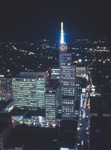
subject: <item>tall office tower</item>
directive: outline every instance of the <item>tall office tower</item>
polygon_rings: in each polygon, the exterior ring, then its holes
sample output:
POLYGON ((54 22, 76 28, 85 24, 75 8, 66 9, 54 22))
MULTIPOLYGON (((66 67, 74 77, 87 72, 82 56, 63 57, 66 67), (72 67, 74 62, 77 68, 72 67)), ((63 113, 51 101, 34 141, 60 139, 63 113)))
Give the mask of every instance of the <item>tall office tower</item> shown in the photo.
POLYGON ((18 107, 18 108, 22 109, 24 108, 34 110, 38 108, 36 107, 40 107, 41 108, 45 106, 44 98, 45 90, 46 77, 46 73, 44 72, 21 72, 19 77, 12 78, 12 85, 13 93, 14 107, 18 107))
POLYGON ((12 82, 11 78, 8 78, 0 77, 0 100, 5 100, 13 98, 12 97, 12 82))
POLYGON ((50 125, 53 125, 54 124, 55 126, 56 122, 56 91, 52 90, 49 90, 49 91, 45 93, 45 109, 46 123, 50 125))
POLYGON ((46 91, 45 84, 46 86, 46 73, 44 72, 37 72, 37 77, 36 75, 37 81, 37 98, 38 108, 45 108, 45 95, 44 95, 46 91))
POLYGON ((58 80, 50 80, 46 86, 45 101, 45 109, 46 123, 49 125, 55 125, 56 123, 57 110, 58 102, 59 93, 58 80))
POLYGON ((74 120, 74 111, 75 103, 76 87, 75 83, 76 73, 76 67, 77 66, 73 65, 72 60, 72 55, 71 53, 67 53, 67 45, 65 41, 64 43, 64 35, 63 26, 63 22, 61 22, 61 38, 60 43, 59 60, 60 77, 60 99, 62 107, 62 119, 65 120, 74 120))

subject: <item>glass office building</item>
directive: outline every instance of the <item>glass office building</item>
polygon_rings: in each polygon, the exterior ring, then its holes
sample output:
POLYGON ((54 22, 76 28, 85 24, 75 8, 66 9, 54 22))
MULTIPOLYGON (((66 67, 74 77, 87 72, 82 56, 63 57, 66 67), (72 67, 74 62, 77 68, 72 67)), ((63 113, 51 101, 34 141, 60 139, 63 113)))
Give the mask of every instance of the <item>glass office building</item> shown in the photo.
POLYGON ((49 90, 51 91, 45 93, 45 112, 46 120, 46 124, 51 125, 55 125, 56 123, 56 92, 52 91, 54 90, 49 90))

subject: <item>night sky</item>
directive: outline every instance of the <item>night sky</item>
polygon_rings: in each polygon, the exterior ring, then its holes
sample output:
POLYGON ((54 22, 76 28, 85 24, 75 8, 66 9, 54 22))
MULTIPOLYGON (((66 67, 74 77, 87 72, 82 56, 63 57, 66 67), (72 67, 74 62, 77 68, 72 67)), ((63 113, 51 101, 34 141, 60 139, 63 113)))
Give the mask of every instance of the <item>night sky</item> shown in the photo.
POLYGON ((13 41, 24 40, 37 40, 42 38, 46 38, 55 40, 59 40, 60 26, 60 22, 62 21, 64 22, 64 26, 65 34, 66 41, 72 40, 75 38, 83 38, 98 39, 102 39, 104 38, 109 39, 110 33, 110 0, 28 0, 6 0, 8 1, 3 0, 1 1, 0 2, 0 42, 4 41, 8 41, 15 40, 13 41))

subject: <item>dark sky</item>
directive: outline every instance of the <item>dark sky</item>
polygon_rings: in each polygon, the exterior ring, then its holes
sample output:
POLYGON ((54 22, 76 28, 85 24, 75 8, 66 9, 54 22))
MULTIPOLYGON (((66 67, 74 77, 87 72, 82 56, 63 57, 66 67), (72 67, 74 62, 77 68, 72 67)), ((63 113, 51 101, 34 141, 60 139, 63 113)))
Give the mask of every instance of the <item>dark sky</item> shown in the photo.
POLYGON ((63 21, 64 23, 65 37, 67 41, 72 39, 75 38, 82 38, 101 39, 105 38, 109 39, 110 33, 110 0, 10 0, 4 1, 6 0, 1 0, 0 3, 0 41, 21 40, 34 40, 43 38, 47 38, 55 40, 59 40, 60 26, 60 22, 63 21))

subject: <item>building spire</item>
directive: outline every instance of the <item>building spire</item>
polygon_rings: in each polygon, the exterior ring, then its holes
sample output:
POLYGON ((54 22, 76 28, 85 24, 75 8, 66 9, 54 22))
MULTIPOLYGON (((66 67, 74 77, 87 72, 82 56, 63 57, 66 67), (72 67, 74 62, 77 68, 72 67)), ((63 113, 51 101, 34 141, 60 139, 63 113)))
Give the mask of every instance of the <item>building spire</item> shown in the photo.
POLYGON ((64 42, 64 33, 63 26, 63 22, 61 22, 61 33, 60 44, 63 44, 64 42))
POLYGON ((61 22, 61 30, 63 30, 63 22, 61 22))

